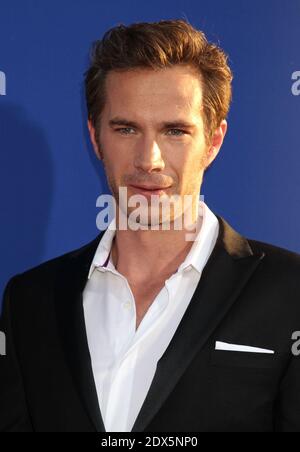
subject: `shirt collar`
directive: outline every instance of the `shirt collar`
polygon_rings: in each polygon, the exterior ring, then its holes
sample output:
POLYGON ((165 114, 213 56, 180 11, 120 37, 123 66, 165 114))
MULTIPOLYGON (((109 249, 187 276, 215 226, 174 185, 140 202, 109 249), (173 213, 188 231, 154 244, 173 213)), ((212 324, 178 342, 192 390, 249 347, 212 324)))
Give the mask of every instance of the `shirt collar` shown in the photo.
POLYGON ((204 267, 215 245, 219 232, 219 223, 217 218, 214 214, 204 202, 205 201, 199 200, 199 211, 197 227, 193 244, 185 260, 179 267, 177 271, 178 272, 182 271, 191 265, 197 272, 201 274, 204 267))
MULTIPOLYGON (((178 268, 177 272, 181 272, 188 267, 191 266, 201 274, 204 267, 213 249, 217 239, 219 231, 219 223, 217 218, 205 203, 199 199, 198 219, 194 242, 184 262, 178 268)), ((95 268, 100 270, 110 266, 110 256, 112 243, 116 233, 116 218, 114 218, 106 230, 100 241, 95 254, 89 271, 88 278, 89 280, 95 268)))
POLYGON ((116 218, 114 218, 106 230, 100 241, 93 259, 88 276, 89 280, 95 268, 106 268, 109 262, 112 243, 116 233, 116 218))

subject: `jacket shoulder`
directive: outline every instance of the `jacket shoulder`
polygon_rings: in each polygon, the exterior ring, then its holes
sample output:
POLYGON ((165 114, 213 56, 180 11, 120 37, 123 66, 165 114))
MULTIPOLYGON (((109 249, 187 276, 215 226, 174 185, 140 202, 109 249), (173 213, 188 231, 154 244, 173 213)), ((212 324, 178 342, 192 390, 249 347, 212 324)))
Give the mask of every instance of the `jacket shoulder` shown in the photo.
POLYGON ((82 258, 87 262, 92 259, 97 247, 103 233, 100 233, 96 238, 84 245, 55 257, 44 262, 12 277, 8 282, 6 288, 16 284, 23 287, 26 286, 31 288, 35 285, 47 285, 47 283, 51 284, 54 278, 59 272, 63 272, 70 263, 78 258, 82 258))
POLYGON ((273 285, 279 284, 283 282, 289 286, 294 288, 299 295, 300 287, 300 282, 299 278, 300 272, 300 254, 291 250, 268 243, 251 239, 247 239, 253 252, 260 254, 264 253, 264 258, 262 259, 261 268, 264 272, 265 276, 269 275, 273 285))
POLYGON ((300 265, 300 254, 294 251, 281 247, 275 245, 270 243, 256 240, 247 237, 247 239, 252 249, 255 253, 264 252, 266 256, 275 261, 280 261, 297 265, 300 265))

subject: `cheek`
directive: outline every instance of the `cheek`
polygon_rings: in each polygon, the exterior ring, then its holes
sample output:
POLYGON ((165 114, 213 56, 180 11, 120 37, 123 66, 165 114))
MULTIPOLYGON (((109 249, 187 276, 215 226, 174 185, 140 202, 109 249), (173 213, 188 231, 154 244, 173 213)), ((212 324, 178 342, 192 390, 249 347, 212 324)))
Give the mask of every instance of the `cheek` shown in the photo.
POLYGON ((101 143, 106 151, 107 157, 111 156, 111 158, 117 161, 123 161, 128 160, 132 158, 133 149, 133 145, 130 139, 122 138, 116 134, 118 133, 112 133, 111 131, 107 131, 102 133, 101 139, 101 143))
POLYGON ((105 168, 112 174, 116 174, 120 172, 121 173, 126 160, 126 153, 120 144, 120 142, 116 140, 112 134, 103 132, 101 135, 101 147, 103 151, 105 168))
POLYGON ((201 155, 190 152, 186 152, 179 155, 178 154, 176 159, 173 163, 173 167, 175 168, 177 173, 183 177, 197 178, 201 169, 201 165, 202 161, 201 159, 201 155))
POLYGON ((106 162, 105 169, 107 176, 112 184, 116 187, 123 187, 127 186, 128 176, 134 173, 133 172, 131 159, 125 158, 125 154, 117 153, 113 153, 112 150, 106 162))
POLYGON ((203 174, 203 166, 202 162, 203 156, 199 155, 200 154, 194 155, 190 154, 183 159, 181 159, 180 165, 177 166, 178 170, 178 175, 183 192, 191 194, 197 192, 202 182, 203 174))

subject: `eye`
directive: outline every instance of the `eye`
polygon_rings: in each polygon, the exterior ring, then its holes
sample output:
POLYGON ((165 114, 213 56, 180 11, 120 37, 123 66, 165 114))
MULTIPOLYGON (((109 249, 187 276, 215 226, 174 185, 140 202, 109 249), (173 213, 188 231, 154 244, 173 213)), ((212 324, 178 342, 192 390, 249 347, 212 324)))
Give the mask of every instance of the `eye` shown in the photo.
POLYGON ((170 132, 174 132, 170 134, 172 135, 170 136, 182 136, 186 134, 187 134, 187 132, 183 130, 179 129, 171 129, 167 132, 169 133, 170 132))
POLYGON ((127 128, 119 128, 114 130, 120 133, 120 134, 127 135, 131 134, 130 131, 134 131, 134 129, 130 127, 125 127, 127 128))

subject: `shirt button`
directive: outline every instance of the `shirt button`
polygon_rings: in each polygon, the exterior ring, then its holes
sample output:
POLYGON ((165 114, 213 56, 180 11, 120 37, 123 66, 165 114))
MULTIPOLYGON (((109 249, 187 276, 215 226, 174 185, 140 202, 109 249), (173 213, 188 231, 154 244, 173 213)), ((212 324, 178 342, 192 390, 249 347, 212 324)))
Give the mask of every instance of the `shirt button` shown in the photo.
POLYGON ((131 303, 129 300, 128 302, 124 302, 123 304, 124 308, 128 310, 129 309, 131 308, 131 303))

